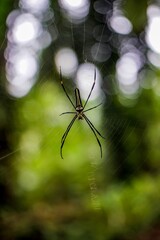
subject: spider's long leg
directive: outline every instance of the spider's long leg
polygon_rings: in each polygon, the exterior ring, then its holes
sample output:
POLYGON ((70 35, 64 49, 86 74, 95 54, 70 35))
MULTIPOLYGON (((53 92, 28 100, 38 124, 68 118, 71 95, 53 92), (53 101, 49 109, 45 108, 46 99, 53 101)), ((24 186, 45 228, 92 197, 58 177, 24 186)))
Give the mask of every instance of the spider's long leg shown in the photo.
POLYGON ((95 131, 90 122, 89 120, 88 122, 88 118, 85 117, 87 116, 83 115, 84 116, 85 116, 84 118, 92 131, 93 132, 95 136, 97 141, 100 148, 101 157, 102 159, 102 147, 100 142, 97 136, 95 131))
POLYGON ((101 105, 103 104, 101 103, 97 105, 82 112, 86 112, 96 108, 100 106, 101 105))
POLYGON ((105 139, 106 138, 101 135, 101 134, 95 127, 92 123, 87 117, 84 113, 83 116, 85 119, 85 120, 89 120, 88 121, 93 128, 97 133, 98 135, 105 139))
POLYGON ((76 114, 76 112, 64 112, 60 114, 60 116, 66 114, 76 114))
POLYGON ((60 154, 62 159, 63 159, 63 155, 62 152, 63 146, 65 142, 67 136, 73 124, 77 117, 77 116, 76 114, 68 126, 66 131, 65 132, 62 137, 61 142, 60 154))
POLYGON ((91 89, 87 99, 84 105, 84 109, 85 107, 86 106, 89 99, 94 88, 96 79, 96 70, 95 68, 94 75, 94 81, 91 89))
POLYGON ((75 120, 77 117, 77 115, 75 115, 73 119, 71 121, 66 130, 61 139, 61 143, 62 143, 66 135, 67 133, 68 135, 68 132, 73 124, 75 120))
POLYGON ((67 97, 74 108, 75 110, 75 105, 73 103, 66 90, 64 86, 62 77, 61 68, 60 69, 60 79, 61 85, 67 97))

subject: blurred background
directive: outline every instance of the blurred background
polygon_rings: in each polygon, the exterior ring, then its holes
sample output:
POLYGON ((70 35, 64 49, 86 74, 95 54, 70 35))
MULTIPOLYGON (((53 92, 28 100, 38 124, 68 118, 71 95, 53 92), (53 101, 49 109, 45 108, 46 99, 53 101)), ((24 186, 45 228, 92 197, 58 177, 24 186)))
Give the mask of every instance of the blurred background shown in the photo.
POLYGON ((37 239, 50 240, 78 240, 82 239, 101 240, 160 240, 160 234, 160 101, 160 1, 134 0, 127 1, 121 0, 58 0, 1 0, 0 5, 0 239, 7 240, 37 239), (101 159, 99 146, 93 133, 85 121, 75 121, 64 145, 63 152, 63 160, 60 156, 61 138, 74 115, 59 115, 63 112, 74 110, 64 93, 60 83, 60 66, 62 73, 64 84, 73 102, 75 102, 74 90, 76 86, 80 89, 82 100, 84 104, 94 80, 94 73, 96 69, 96 84, 86 109, 102 103, 100 107, 85 113, 97 129, 104 135, 105 139, 99 138, 102 145, 103 155, 101 159))

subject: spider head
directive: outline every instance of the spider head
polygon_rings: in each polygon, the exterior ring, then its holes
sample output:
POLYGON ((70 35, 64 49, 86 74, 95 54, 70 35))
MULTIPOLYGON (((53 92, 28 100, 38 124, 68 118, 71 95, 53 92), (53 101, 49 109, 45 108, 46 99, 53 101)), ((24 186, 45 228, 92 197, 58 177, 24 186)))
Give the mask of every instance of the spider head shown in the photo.
POLYGON ((77 106, 76 108, 77 116, 78 120, 82 120, 83 118, 83 107, 81 106, 77 106))
POLYGON ((83 111, 83 107, 80 105, 81 106, 77 106, 76 109, 77 112, 80 113, 83 111))

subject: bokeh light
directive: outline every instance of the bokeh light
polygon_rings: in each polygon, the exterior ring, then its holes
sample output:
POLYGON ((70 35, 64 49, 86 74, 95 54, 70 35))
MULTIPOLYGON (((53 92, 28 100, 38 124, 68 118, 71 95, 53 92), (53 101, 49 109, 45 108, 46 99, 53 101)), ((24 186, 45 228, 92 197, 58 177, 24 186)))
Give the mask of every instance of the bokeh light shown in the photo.
POLYGON ((32 170, 21 170, 21 172, 19 174, 18 181, 20 188, 21 188, 26 191, 32 191, 38 186, 39 182, 39 178, 38 174, 34 173, 36 172, 32 170), (30 179, 30 181, 27 180, 30 179))
MULTIPOLYGON (((23 79, 23 77, 26 78, 33 78, 37 72, 38 68, 38 64, 36 59, 34 54, 33 56, 29 51, 25 50, 21 50, 16 53, 18 54, 13 54, 13 56, 10 56, 10 66, 8 69, 8 76, 15 76, 13 77, 18 76, 23 79)), ((8 77, 8 80, 12 82, 13 82, 11 77, 11 79, 8 77)))
POLYGON ((29 14, 21 14, 21 15, 17 17, 14 23, 14 25, 12 29, 13 35, 13 40, 15 43, 24 44, 28 43, 31 41, 32 41, 37 38, 40 34, 42 30, 41 27, 40 23, 33 15, 29 14))
POLYGON ((70 0, 59 0, 59 3, 62 9, 65 9, 64 15, 65 14, 67 18, 68 16, 68 20, 74 19, 74 23, 78 23, 84 20, 84 18, 88 15, 89 11, 90 2, 87 0, 76 0, 78 1, 70 0))
POLYGON ((31 89, 33 85, 33 80, 31 79, 19 78, 18 76, 14 78, 13 79, 13 83, 8 84, 7 86, 7 90, 9 94, 17 98, 20 98, 26 95, 31 89))
POLYGON ((148 59, 152 65, 153 65, 158 68, 160 68, 160 54, 156 53, 152 51, 148 51, 147 58, 148 56, 148 59))
POLYGON ((72 76, 73 74, 76 70, 78 65, 78 61, 77 57, 75 53, 72 49, 68 48, 63 48, 59 50, 56 54, 55 59, 55 63, 58 71, 58 73, 61 67, 62 75, 67 76, 72 76))
POLYGON ((102 97, 101 93, 102 93, 100 88, 101 82, 101 78, 99 70, 98 70, 94 64, 90 63, 85 63, 80 65, 77 72, 76 83, 78 87, 79 88, 81 93, 81 97, 86 100, 91 89, 92 85, 94 81, 95 70, 96 72, 96 81, 94 89, 90 98, 90 100, 93 100, 101 95, 102 97))
POLYGON ((160 8, 158 6, 154 5, 150 5, 147 10, 148 18, 148 27, 146 29, 146 41, 148 45, 154 52, 159 53, 160 53, 160 27, 159 29, 160 23, 160 8))
POLYGON ((113 15, 110 19, 110 24, 113 30, 118 33, 121 34, 129 34, 132 30, 132 25, 130 21, 125 17, 120 15, 113 15))
POLYGON ((131 52, 127 52, 129 53, 124 54, 118 61, 116 65, 116 74, 120 89, 124 94, 131 95, 135 93, 138 89, 139 83, 138 85, 137 79, 137 75, 139 70, 141 66, 141 62, 140 58, 138 54, 131 52))
POLYGON ((35 13, 40 14, 48 9, 49 5, 49 0, 20 0, 19 4, 21 8, 27 10, 31 12, 37 12, 35 13))
POLYGON ((7 19, 8 31, 7 35, 8 39, 8 43, 5 51, 6 65, 6 75, 8 81, 6 85, 9 93, 10 94, 15 97, 22 97, 28 93, 36 81, 38 75, 39 69, 39 60, 40 52, 51 43, 52 39, 49 33, 43 26, 43 14, 45 10, 47 15, 49 11, 49 4, 48 0, 41 0, 37 2, 36 0, 30 1, 21 0, 19 4, 21 9, 12 11, 9 15, 7 19), (38 10, 38 16, 42 17, 37 17, 37 12, 38 10), (23 11, 20 10, 23 9, 23 11))

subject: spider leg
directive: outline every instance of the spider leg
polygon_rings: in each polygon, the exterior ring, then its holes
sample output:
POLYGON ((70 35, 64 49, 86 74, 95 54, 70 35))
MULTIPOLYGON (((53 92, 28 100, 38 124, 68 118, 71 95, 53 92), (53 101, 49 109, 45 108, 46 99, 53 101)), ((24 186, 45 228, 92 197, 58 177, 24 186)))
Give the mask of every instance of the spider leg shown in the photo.
POLYGON ((60 116, 66 114, 76 114, 76 112, 64 112, 60 114, 60 116))
POLYGON ((103 104, 101 103, 97 105, 82 112, 86 112, 98 107, 103 104))
POLYGON ((71 121, 66 130, 61 139, 61 143, 62 143, 64 139, 66 134, 68 134, 68 132, 73 124, 77 116, 76 114, 73 119, 71 121), (67 132, 67 130, 68 130, 68 131, 67 132))
POLYGON ((84 105, 84 109, 85 107, 86 106, 89 99, 94 88, 96 79, 96 70, 95 68, 94 75, 94 81, 89 94, 86 101, 84 105))
POLYGON ((61 66, 60 69, 60 82, 63 89, 67 97, 74 108, 75 110, 75 105, 73 103, 66 90, 63 83, 62 75, 61 70, 61 66))
POLYGON ((85 119, 86 120, 88 121, 93 128, 97 133, 98 135, 105 139, 106 138, 101 135, 101 134, 95 127, 92 123, 87 117, 84 113, 83 116, 85 119))
POLYGON ((77 116, 76 114, 68 126, 65 132, 62 137, 61 142, 60 154, 62 159, 63 159, 63 156, 62 152, 63 146, 65 142, 67 136, 73 124, 77 117, 77 116))
POLYGON ((101 159, 102 157, 102 147, 100 142, 96 134, 95 129, 95 127, 94 129, 92 125, 94 124, 91 125, 91 123, 88 118, 84 115, 83 115, 85 120, 86 120, 87 123, 94 134, 98 143, 99 147, 100 147, 101 159))

